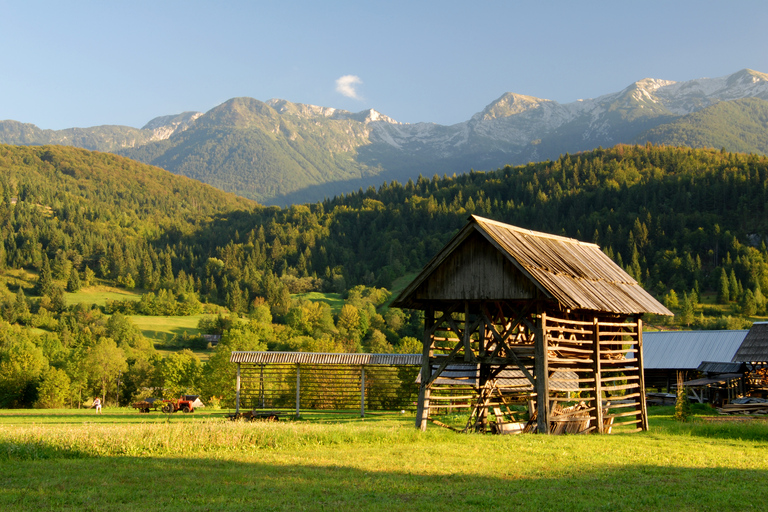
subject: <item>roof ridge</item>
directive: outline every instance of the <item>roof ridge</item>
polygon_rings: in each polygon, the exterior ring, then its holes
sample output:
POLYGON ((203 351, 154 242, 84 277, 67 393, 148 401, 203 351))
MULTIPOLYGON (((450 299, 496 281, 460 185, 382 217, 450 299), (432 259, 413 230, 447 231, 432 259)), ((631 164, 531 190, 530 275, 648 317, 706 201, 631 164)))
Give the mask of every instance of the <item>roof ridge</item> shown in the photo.
POLYGON ((523 228, 502 222, 472 214, 469 218, 478 223, 485 223, 494 225, 508 230, 528 234, 536 237, 556 240, 587 246, 591 246, 600 247, 594 243, 581 241, 574 238, 551 234, 523 228))

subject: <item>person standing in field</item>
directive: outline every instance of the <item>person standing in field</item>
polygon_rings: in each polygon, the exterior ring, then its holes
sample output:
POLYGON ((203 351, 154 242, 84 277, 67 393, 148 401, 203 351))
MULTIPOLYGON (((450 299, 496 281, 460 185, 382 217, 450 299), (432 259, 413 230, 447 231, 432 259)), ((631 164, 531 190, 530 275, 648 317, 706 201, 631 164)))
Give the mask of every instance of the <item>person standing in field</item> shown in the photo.
POLYGON ((97 413, 101 415, 101 411, 102 407, 100 398, 96 397, 93 402, 93 407, 95 407, 97 413))

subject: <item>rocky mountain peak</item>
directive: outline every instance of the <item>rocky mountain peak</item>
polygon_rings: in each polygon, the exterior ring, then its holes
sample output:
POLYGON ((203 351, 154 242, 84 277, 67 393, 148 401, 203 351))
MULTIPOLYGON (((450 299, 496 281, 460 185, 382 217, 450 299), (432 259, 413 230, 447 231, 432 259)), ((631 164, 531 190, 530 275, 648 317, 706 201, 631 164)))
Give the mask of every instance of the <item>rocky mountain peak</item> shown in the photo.
POLYGON ((473 120, 488 120, 507 117, 525 112, 539 107, 543 104, 557 104, 554 101, 541 99, 535 97, 508 92, 490 104, 480 113, 473 117, 473 120))
POLYGON ((153 133, 150 140, 154 141, 167 139, 174 134, 188 129, 203 113, 199 112, 188 111, 177 115, 160 116, 149 121, 141 130, 151 130, 153 133))

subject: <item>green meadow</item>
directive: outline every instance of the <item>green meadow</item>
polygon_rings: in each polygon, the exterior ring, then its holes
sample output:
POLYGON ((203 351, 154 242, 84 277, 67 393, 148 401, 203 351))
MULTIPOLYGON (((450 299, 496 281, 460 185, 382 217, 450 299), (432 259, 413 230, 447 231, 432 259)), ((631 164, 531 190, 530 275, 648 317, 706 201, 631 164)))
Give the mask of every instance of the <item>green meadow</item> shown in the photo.
POLYGON ((186 415, 140 414, 124 409, 108 409, 99 417, 93 410, 0 411, 0 510, 54 509, 117 510, 411 510, 645 510, 708 511, 764 509, 761 498, 768 473, 768 423, 758 420, 717 421, 698 416, 686 424, 672 421, 673 408, 651 408, 651 431, 631 434, 571 436, 458 434, 431 425, 425 433, 414 430, 412 414, 382 414, 366 418, 312 413, 301 421, 283 417, 278 423, 226 421, 223 411, 199 411, 186 415))

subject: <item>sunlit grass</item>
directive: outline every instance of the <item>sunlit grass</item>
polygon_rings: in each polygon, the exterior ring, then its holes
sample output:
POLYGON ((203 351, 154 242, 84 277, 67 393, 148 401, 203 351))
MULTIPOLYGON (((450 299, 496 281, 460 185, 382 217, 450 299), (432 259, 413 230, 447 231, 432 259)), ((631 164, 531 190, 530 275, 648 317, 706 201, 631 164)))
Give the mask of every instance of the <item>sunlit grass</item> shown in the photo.
POLYGON ((314 302, 324 302, 330 305, 331 311, 335 314, 339 313, 344 304, 344 300, 342 299, 340 294, 336 293, 306 292, 308 293, 293 294, 291 298, 307 300, 314 302))
POLYGON ((672 407, 652 408, 651 431, 635 434, 570 436, 457 434, 431 425, 425 433, 413 428, 413 414, 384 414, 371 418, 307 413, 304 420, 248 423, 227 421, 220 410, 186 415, 143 414, 108 409, 99 418, 91 411, 1 411, 0 416, 0 509, 199 510, 447 510, 660 510, 757 510, 768 471, 768 424, 760 420, 716 423, 698 417, 690 423, 674 423, 672 407), (17 422, 23 414, 53 417, 53 422, 17 422))
POLYGON ((75 293, 65 293, 66 300, 69 305, 81 303, 89 304, 93 304, 97 306, 104 306, 108 300, 117 301, 129 300, 136 301, 140 300, 141 295, 141 291, 131 290, 100 284, 92 286, 85 287, 75 293))

